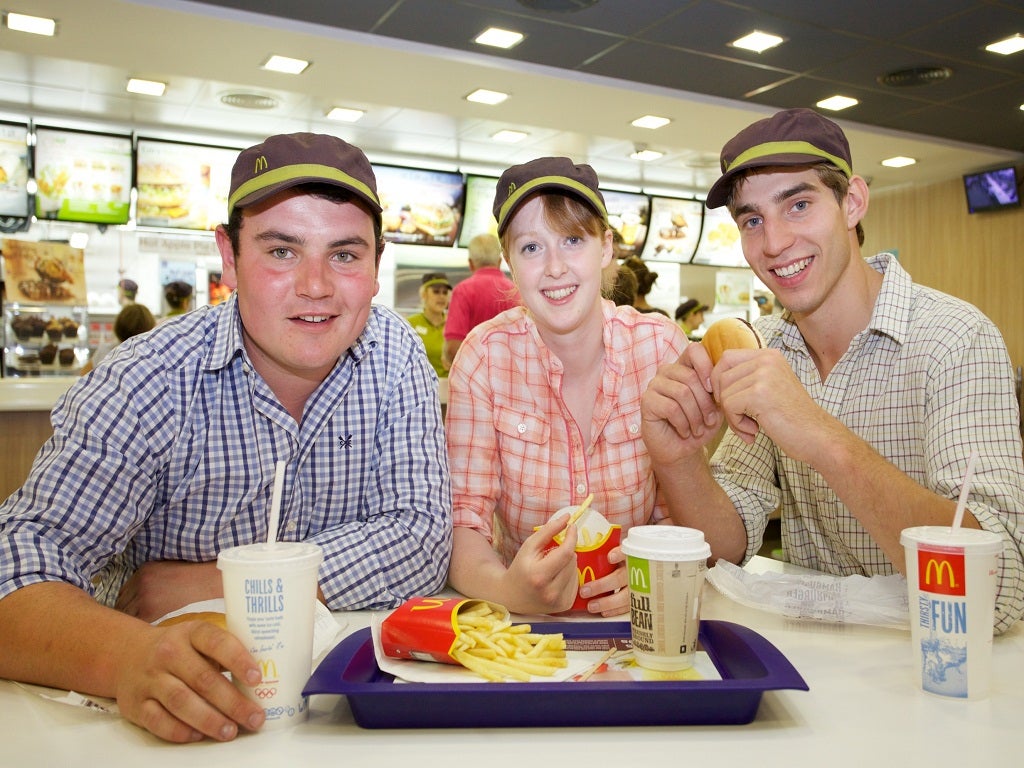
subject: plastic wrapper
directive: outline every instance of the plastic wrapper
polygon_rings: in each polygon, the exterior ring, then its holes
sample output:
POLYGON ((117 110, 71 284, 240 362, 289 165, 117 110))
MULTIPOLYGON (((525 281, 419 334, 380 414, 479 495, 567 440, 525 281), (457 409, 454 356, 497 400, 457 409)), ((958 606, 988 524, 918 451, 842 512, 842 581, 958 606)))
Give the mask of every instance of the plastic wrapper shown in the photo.
POLYGON ((909 629, 908 599, 906 581, 902 575, 865 577, 859 575, 837 576, 814 573, 751 573, 731 563, 721 560, 706 573, 706 579, 720 592, 740 604, 793 618, 832 623, 848 623, 909 629))

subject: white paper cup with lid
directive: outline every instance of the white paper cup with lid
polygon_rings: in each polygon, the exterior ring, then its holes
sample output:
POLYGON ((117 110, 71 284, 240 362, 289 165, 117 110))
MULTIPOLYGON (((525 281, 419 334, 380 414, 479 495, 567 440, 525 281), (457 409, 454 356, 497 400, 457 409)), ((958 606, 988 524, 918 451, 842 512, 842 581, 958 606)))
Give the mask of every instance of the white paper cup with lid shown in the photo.
POLYGON ((263 707, 266 714, 264 729, 282 728, 305 720, 308 715, 308 703, 302 691, 311 674, 312 654, 319 567, 323 559, 322 547, 308 542, 271 542, 238 546, 221 551, 216 562, 222 574, 227 629, 242 642, 257 661, 262 675, 262 682, 254 688, 237 682, 240 690, 263 707))
POLYGON ((991 681, 993 626, 999 558, 1003 546, 1001 536, 990 531, 946 526, 921 526, 903 529, 900 540, 905 549, 914 677, 923 691, 942 696, 966 699, 980 699, 989 696, 991 681))
POLYGON ((620 549, 627 557, 631 633, 634 657, 640 666, 659 671, 677 671, 693 666, 698 636, 701 598, 710 550, 702 532, 696 529, 666 525, 630 527, 620 549))

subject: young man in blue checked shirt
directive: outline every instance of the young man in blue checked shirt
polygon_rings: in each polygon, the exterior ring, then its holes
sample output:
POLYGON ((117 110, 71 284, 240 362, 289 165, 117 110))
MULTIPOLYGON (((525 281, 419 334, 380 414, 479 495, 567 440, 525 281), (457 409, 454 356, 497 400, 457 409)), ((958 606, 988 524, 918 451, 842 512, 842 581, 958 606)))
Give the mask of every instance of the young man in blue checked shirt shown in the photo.
POLYGON ((0 676, 115 698, 124 716, 167 741, 229 740, 263 725, 263 710, 240 693, 219 671, 254 684, 260 679, 256 663, 237 639, 207 621, 158 628, 147 623, 189 603, 222 596, 216 557, 222 548, 276 537, 318 543, 326 555, 319 576, 320 597, 331 609, 388 608, 413 595, 434 593, 444 584, 452 546, 450 487, 435 376, 416 335, 399 315, 372 304, 382 250, 381 213, 373 170, 361 150, 329 135, 277 135, 240 153, 232 172, 228 223, 216 231, 225 284, 235 290, 228 302, 183 315, 125 343, 63 398, 53 411, 54 436, 42 448, 26 483, 0 507, 0 676), (287 461, 279 532, 267 531, 276 461, 287 461))

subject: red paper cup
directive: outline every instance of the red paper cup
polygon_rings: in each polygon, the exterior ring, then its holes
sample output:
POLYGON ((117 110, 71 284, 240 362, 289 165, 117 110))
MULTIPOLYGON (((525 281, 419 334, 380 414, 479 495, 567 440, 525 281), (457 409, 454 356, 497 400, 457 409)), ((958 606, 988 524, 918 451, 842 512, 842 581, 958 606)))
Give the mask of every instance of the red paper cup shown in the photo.
POLYGON ((431 661, 460 665, 450 654, 460 632, 456 616, 460 610, 484 602, 507 617, 508 613, 504 607, 487 601, 459 598, 415 597, 405 602, 381 623, 381 642, 383 651, 388 657, 431 661))
MULTIPOLYGON (((576 548, 578 581, 580 586, 586 583, 603 577, 613 572, 616 567, 609 562, 608 556, 612 549, 620 545, 621 537, 621 526, 613 525, 606 532, 602 538, 586 547, 579 545, 576 548)), ((590 600, 597 596, 584 599, 578 593, 571 610, 578 611, 585 611, 590 600)))

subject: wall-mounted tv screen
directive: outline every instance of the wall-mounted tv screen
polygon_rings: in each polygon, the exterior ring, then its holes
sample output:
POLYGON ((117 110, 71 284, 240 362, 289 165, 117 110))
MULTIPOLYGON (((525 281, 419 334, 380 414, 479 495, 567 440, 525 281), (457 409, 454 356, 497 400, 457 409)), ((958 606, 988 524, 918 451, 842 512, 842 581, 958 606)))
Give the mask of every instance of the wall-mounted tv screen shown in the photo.
POLYGON ((705 210, 700 240, 691 263, 720 267, 747 267, 748 265, 743 255, 738 228, 726 207, 722 207, 705 210))
POLYGON ((968 210, 970 214, 1020 206, 1020 182, 1014 165, 982 172, 963 175, 968 210))
POLYGON ((119 225, 128 223, 132 177, 132 137, 126 135, 36 126, 33 169, 37 186, 36 199, 36 215, 41 219, 54 219, 64 221, 119 225))
POLYGON ((616 254, 621 258, 634 255, 639 256, 642 252, 649 228, 651 204, 650 198, 644 194, 601 189, 601 193, 605 200, 609 223, 620 236, 616 254))
POLYGON ((493 214, 493 205, 498 178, 494 177, 467 174, 465 184, 465 200, 463 221, 458 239, 458 246, 462 248, 468 247, 469 241, 476 235, 489 233, 497 236, 497 223, 493 214))
POLYGON ((229 194, 231 170, 240 150, 138 137, 136 152, 135 182, 138 192, 136 204, 136 220, 138 225, 193 230, 212 230, 227 220, 227 199, 229 194))
POLYGON ((651 209, 649 231, 641 257, 646 261, 662 261, 682 263, 689 263, 696 251, 702 227, 704 204, 698 200, 657 197, 651 198, 651 209))
POLYGON ((385 239, 390 242, 421 245, 450 246, 455 244, 462 215, 464 192, 464 180, 461 173, 381 165, 373 165, 383 212, 383 227, 385 239))
POLYGON ((5 217, 27 218, 29 214, 29 199, 27 188, 29 169, 29 156, 27 140, 28 130, 27 124, 0 122, 0 216, 5 217))

